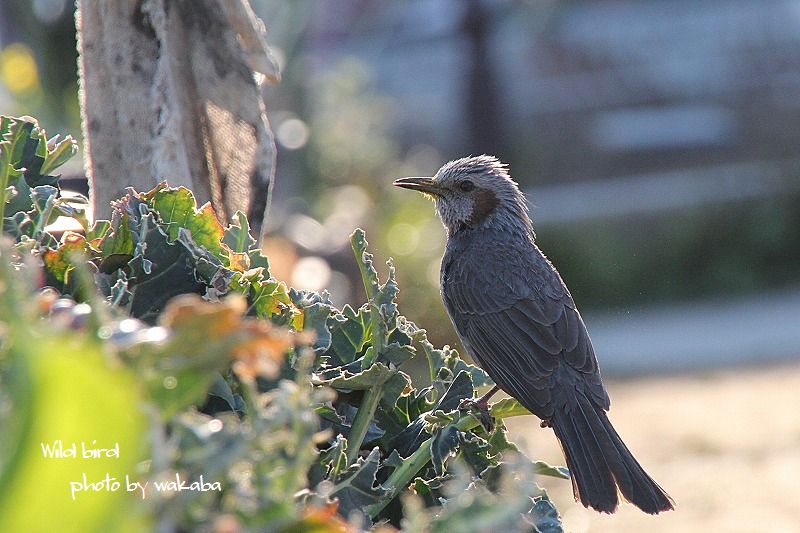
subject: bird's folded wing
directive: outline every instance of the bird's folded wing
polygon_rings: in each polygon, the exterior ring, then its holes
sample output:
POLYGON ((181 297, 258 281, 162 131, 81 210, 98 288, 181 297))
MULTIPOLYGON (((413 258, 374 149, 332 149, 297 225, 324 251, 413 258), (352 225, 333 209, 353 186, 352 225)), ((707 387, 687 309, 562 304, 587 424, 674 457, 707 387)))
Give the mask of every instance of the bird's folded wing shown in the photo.
POLYGON ((474 283, 475 276, 461 277, 457 271, 447 280, 443 292, 445 305, 468 351, 501 387, 521 401, 538 415, 548 417, 552 409, 552 392, 559 379, 569 379, 584 390, 598 405, 608 409, 608 398, 601 381, 596 359, 586 327, 569 294, 554 270, 545 281, 540 277, 525 284, 526 272, 509 272, 514 277, 498 276, 484 284, 474 283))

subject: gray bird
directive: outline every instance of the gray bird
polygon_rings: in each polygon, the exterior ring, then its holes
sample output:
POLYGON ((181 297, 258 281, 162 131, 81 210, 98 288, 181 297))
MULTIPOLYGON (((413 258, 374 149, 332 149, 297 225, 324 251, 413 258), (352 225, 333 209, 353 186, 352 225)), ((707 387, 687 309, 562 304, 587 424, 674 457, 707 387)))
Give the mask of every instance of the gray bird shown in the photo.
POLYGON ((498 385, 475 403, 485 410, 489 397, 499 388, 511 395, 552 429, 560 443, 570 472, 576 501, 601 512, 613 513, 618 505, 618 495, 650 514, 673 509, 674 502, 637 462, 606 416, 610 403, 586 327, 569 292, 555 268, 537 247, 524 196, 503 165, 494 157, 484 155, 456 160, 446 164, 432 177, 413 177, 396 180, 394 185, 424 193, 435 201, 436 210, 446 229, 447 243, 440 270, 441 296, 458 335, 469 354, 498 385))

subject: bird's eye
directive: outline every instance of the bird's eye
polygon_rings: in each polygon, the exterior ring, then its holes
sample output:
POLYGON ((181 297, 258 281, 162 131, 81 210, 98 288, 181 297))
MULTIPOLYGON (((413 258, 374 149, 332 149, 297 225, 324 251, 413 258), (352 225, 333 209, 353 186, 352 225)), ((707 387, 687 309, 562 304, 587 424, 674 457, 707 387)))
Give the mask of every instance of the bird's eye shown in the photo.
POLYGON ((469 180, 465 180, 460 182, 458 186, 460 190, 464 192, 468 192, 472 191, 475 187, 474 183, 469 180))

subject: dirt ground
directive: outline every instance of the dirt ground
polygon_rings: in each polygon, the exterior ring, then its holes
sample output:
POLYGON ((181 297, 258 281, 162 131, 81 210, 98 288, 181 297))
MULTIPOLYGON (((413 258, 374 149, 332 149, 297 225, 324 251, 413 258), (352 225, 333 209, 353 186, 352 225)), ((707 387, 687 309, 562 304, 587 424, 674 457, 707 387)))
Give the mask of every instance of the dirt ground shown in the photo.
MULTIPOLYGON (((573 501, 570 481, 542 477, 540 481, 561 510, 566 532, 627 532, 800 533, 800 365, 716 371, 700 375, 647 378, 625 381, 606 380, 612 402, 610 416, 617 429, 643 466, 676 501, 676 511, 650 517, 627 503, 613 515, 604 515, 588 510, 573 501)), ((531 458, 542 459, 555 464, 563 464, 562 453, 551 431, 538 428, 538 419, 519 417, 508 424, 513 438, 531 458)))

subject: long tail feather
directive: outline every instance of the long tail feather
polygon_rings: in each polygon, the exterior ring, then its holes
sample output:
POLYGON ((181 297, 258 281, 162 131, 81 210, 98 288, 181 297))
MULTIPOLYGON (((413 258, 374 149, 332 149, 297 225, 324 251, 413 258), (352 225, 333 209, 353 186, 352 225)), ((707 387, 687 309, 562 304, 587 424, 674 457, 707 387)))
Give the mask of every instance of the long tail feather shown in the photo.
POLYGON ((575 496, 585 507, 591 507, 600 512, 613 513, 618 505, 618 493, 645 512, 654 514, 674 508, 674 502, 666 492, 647 474, 628 449, 612 425, 603 409, 594 405, 580 393, 577 402, 569 412, 565 409, 555 413, 551 422, 562 447, 572 479, 575 496))

